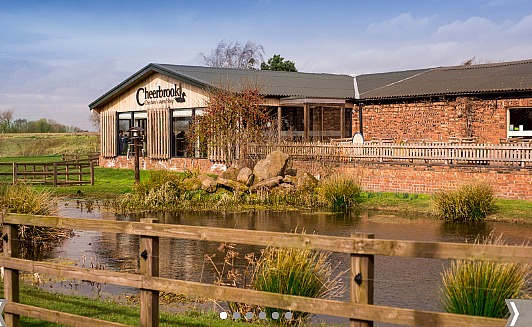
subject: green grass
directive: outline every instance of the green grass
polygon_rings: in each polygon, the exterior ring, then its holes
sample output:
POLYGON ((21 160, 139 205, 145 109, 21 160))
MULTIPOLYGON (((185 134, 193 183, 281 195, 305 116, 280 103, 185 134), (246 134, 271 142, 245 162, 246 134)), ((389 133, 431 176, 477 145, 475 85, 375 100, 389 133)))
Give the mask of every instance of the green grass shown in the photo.
MULTIPOLYGON (((104 300, 93 299, 74 295, 67 295, 49 292, 43 290, 26 284, 21 284, 20 289, 20 303, 82 316, 135 326, 140 326, 140 310, 137 305, 125 304, 110 299, 104 300)), ((177 313, 168 312, 162 307, 160 313, 160 326, 179 326, 192 327, 211 326, 215 327, 234 326, 254 326, 247 323, 228 320, 220 320, 218 312, 210 311, 203 311, 192 309, 177 313)), ((21 325, 27 327, 55 327, 60 325, 53 323, 27 317, 21 317, 21 325)), ((261 322, 258 326, 278 326, 271 323, 267 323, 261 322)), ((3 292, 3 284, 0 282, 0 292, 3 292)), ((325 324, 321 324, 317 326, 325 326, 325 324)), ((342 326, 335 323, 334 326, 342 326)))
MULTIPOLYGON (((35 287, 22 284, 20 299, 21 303, 44 308, 82 316, 135 326, 140 326, 140 311, 138 306, 122 304, 111 300, 103 300, 91 299, 80 296, 67 295, 47 292, 35 287)), ((221 320, 216 312, 203 312, 191 310, 176 314, 162 311, 160 314, 160 326, 249 326, 249 324, 221 320)), ((58 326, 60 325, 26 317, 21 317, 23 326, 39 327, 58 326)))
POLYGON ((49 155, 56 155, 78 153, 87 153, 99 151, 99 136, 95 133, 16 133, 14 134, 0 134, 0 157, 12 157, 16 156, 23 157, 27 157, 49 155))

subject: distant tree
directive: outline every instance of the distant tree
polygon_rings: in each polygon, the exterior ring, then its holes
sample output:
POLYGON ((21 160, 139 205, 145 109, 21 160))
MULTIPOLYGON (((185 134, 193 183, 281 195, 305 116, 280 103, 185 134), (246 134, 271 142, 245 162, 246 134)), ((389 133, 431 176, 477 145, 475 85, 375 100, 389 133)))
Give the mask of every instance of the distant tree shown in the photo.
POLYGON ((261 65, 261 70, 287 71, 292 72, 297 72, 294 61, 284 60, 284 58, 279 55, 275 54, 272 58, 268 59, 267 63, 262 62, 261 65))
POLYGON ((12 110, 8 110, 4 111, 0 111, 0 133, 9 133, 11 130, 11 123, 13 116, 14 111, 12 110))
POLYGON ((258 69, 260 63, 263 62, 264 49, 262 45, 256 44, 250 41, 243 45, 238 42, 232 42, 228 43, 223 40, 217 44, 216 49, 211 50, 211 53, 207 55, 203 53, 199 53, 203 58, 206 65, 210 67, 246 69, 258 69))

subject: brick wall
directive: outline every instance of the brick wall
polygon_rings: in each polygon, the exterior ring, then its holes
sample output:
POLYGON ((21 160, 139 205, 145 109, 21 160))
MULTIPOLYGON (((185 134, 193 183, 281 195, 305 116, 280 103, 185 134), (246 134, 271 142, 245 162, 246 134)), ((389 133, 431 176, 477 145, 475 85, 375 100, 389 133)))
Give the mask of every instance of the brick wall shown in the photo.
POLYGON ((471 167, 428 166, 416 165, 402 165, 376 164, 374 165, 362 165, 357 167, 349 166, 344 166, 340 168, 347 173, 357 176, 361 179, 364 190, 378 192, 393 192, 410 193, 431 194, 440 189, 452 189, 471 181, 485 181, 494 187, 496 197, 511 199, 532 200, 532 169, 471 167))
MULTIPOLYGON (((364 104, 363 109, 363 124, 364 138, 368 140, 378 138, 393 138, 397 140, 412 139, 424 139, 434 141, 446 141, 451 137, 477 137, 480 143, 488 142, 499 143, 499 138, 507 138, 507 108, 511 105, 526 106, 532 103, 532 99, 483 100, 464 97, 460 97, 455 100, 435 102, 425 101, 398 103, 374 104, 364 104)), ((353 111, 353 131, 359 131, 358 112, 358 106, 353 111)))
MULTIPOLYGON (((139 163, 141 170, 154 170, 165 169, 171 171, 177 171, 181 172, 189 170, 193 171, 197 170, 203 172, 218 174, 225 171, 225 165, 213 164, 209 159, 181 158, 172 158, 167 160, 144 158, 141 157, 139 163)), ((99 166, 107 168, 111 168, 134 169, 134 161, 133 157, 119 156, 115 158, 107 158, 99 157, 99 166)))

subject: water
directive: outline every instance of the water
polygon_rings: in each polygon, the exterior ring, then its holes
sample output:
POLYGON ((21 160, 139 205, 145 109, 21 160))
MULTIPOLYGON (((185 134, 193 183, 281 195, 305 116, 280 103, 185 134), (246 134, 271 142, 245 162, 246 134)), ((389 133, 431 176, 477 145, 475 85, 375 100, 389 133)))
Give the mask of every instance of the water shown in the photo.
MULTIPOLYGON (((510 245, 519 245, 532 239, 532 226, 494 222, 471 224, 450 224, 429 219, 418 214, 393 213, 378 211, 353 211, 345 213, 310 212, 289 212, 212 213, 190 212, 168 213, 145 216, 159 219, 159 223, 192 225, 281 232, 302 231, 323 235, 348 236, 355 232, 375 234, 375 238, 405 240, 445 242, 473 242, 478 235, 485 236, 494 231, 496 235, 502 233, 510 245)), ((375 256, 375 304, 422 310, 440 311, 438 295, 442 269, 450 263, 446 260, 417 258, 406 258, 375 256)), ((138 272, 138 236, 95 232, 75 231, 75 236, 53 250, 48 259, 78 263, 79 267, 103 266, 106 270, 138 272)), ((213 261, 220 269, 223 264, 223 255, 218 249, 220 243, 171 239, 160 239, 160 275, 163 277, 212 283, 215 277, 212 263, 205 261, 203 256, 215 254, 213 261)), ((48 283, 50 287, 77 294, 110 296, 118 294, 136 294, 137 290, 109 285, 95 285, 54 280, 48 283)), ((96 210, 91 212, 83 211, 76 207, 76 203, 66 203, 60 206, 60 216, 81 217, 96 219, 138 221, 139 217, 117 215, 96 210)), ((338 272, 349 269, 349 256, 344 254, 332 254, 331 259, 334 265, 338 264, 338 272)), ((236 249, 242 258, 248 253, 260 254, 261 247, 237 245, 236 249)), ((348 320, 327 316, 316 316, 313 321, 344 322, 348 320)), ((242 260, 238 264, 240 268, 244 268, 246 261, 242 260)), ((377 322, 376 326, 391 326, 377 322)), ((347 292, 342 300, 349 300, 347 292)), ((348 282, 345 275, 344 282, 348 282)))

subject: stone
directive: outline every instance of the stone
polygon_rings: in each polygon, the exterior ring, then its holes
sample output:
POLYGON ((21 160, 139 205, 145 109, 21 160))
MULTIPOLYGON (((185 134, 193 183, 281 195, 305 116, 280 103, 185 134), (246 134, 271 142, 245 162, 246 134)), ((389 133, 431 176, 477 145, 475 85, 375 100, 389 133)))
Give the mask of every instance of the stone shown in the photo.
POLYGON ((237 176, 237 181, 242 183, 249 187, 253 182, 254 177, 253 172, 250 168, 246 167, 243 167, 239 172, 237 176))
POLYGON ((278 176, 276 176, 262 181, 255 184, 249 188, 249 192, 254 192, 258 190, 267 188, 269 189, 278 186, 281 182, 283 178, 284 177, 278 176))
POLYGON ((317 186, 318 182, 318 180, 311 174, 306 172, 304 173, 298 173, 297 180, 297 187, 301 189, 308 188, 313 188, 317 186))
POLYGON ((284 183, 295 185, 297 185, 297 181, 298 182, 296 177, 289 175, 285 175, 285 176, 282 181, 284 183))
POLYGON ((298 173, 297 169, 293 168, 286 168, 285 171, 285 175, 292 176, 294 177, 297 176, 297 171, 298 173))
POLYGON ((253 170, 253 173, 255 177, 255 183, 256 183, 278 176, 283 176, 284 174, 289 157, 289 155, 279 151, 273 151, 264 159, 259 161, 255 166, 253 170))
POLYGON ((237 192, 239 193, 248 191, 249 188, 244 184, 239 182, 221 177, 218 177, 217 182, 217 184, 232 191, 237 192))
POLYGON ((216 191, 217 187, 217 183, 215 179, 205 174, 199 174, 197 178, 201 183, 201 189, 209 193, 212 193, 216 191))
POLYGON ((281 187, 287 189, 295 189, 295 186, 294 185, 289 183, 284 183, 284 182, 280 184, 279 183, 279 187, 281 187))
POLYGON ((239 172, 238 168, 234 167, 230 167, 227 169, 218 177, 222 177, 222 178, 234 181, 237 181, 237 177, 239 172))

